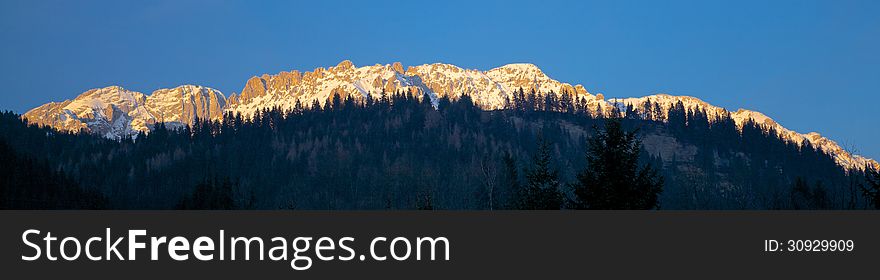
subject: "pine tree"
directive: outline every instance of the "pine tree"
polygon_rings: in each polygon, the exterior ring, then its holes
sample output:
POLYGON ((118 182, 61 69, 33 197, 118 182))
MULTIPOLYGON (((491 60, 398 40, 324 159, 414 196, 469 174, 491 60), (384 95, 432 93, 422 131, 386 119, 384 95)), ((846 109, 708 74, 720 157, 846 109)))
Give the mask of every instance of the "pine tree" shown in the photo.
POLYGON ((506 188, 506 193, 508 194, 507 207, 514 209, 518 207, 517 205, 520 198, 518 194, 521 192, 521 185, 519 179, 519 174, 518 169, 515 158, 508 152, 506 152, 503 157, 503 163, 505 171, 504 181, 503 183, 506 188))
POLYGON ((880 170, 876 170, 870 167, 866 167, 866 180, 867 184, 863 185, 862 189, 864 193, 868 198, 875 209, 880 209, 880 170))
POLYGON ((587 166, 577 174, 577 181, 570 186, 575 196, 570 202, 572 208, 579 209, 651 209, 659 207, 658 196, 663 186, 663 179, 649 163, 639 167, 639 157, 641 150, 641 143, 634 132, 625 132, 619 120, 615 119, 607 119, 603 130, 596 129, 596 135, 588 141, 588 147, 586 156, 587 166))
POLYGON ((653 106, 652 102, 650 98, 648 98, 645 103, 642 104, 642 107, 643 115, 642 119, 647 120, 654 120, 655 118, 654 114, 653 113, 653 106))
POLYGON ((796 210, 809 209, 808 201, 811 200, 812 195, 807 183, 802 177, 797 177, 795 181, 792 186, 791 195, 791 207, 796 210))
POLYGON ((670 128, 675 132, 682 132, 686 126, 687 120, 687 113, 683 103, 680 99, 668 110, 667 119, 670 128))
POLYGON ((817 181, 815 186, 812 192, 812 205, 813 209, 819 209, 821 210, 830 209, 831 205, 830 204, 828 193, 822 181, 817 181))
POLYGON ((653 105, 652 114, 654 116, 654 120, 662 120, 663 118, 662 111, 660 107, 659 102, 655 102, 653 105))
POLYGON ((625 116, 623 116, 627 119, 636 119, 639 117, 632 103, 627 103, 625 107, 625 116))
POLYGON ((519 201, 517 204, 519 209, 528 210, 551 210, 560 209, 562 205, 562 196, 559 187, 558 171, 550 167, 552 159, 550 152, 550 144, 539 135, 538 142, 538 148, 533 158, 533 167, 525 174, 527 182, 518 195, 519 201))

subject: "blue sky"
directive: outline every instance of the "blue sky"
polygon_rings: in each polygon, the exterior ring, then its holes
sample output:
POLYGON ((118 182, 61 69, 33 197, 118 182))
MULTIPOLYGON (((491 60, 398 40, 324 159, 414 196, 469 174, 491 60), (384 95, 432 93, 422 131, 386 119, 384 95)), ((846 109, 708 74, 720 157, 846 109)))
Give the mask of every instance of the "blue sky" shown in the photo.
POLYGON ((589 91, 612 97, 626 97, 660 93, 695 96, 728 109, 747 108, 763 112, 789 128, 801 132, 817 131, 872 158, 880 158, 880 31, 880 1, 474 1, 118 1, 31 1, 4 0, 0 2, 0 109, 23 112, 42 103, 73 98, 84 90, 113 84, 147 93, 159 88, 188 84, 207 85, 229 94, 240 91, 248 77, 290 69, 309 70, 350 58, 357 66, 398 61, 406 65, 440 62, 484 70, 512 62, 533 62, 556 80, 584 85, 589 91))

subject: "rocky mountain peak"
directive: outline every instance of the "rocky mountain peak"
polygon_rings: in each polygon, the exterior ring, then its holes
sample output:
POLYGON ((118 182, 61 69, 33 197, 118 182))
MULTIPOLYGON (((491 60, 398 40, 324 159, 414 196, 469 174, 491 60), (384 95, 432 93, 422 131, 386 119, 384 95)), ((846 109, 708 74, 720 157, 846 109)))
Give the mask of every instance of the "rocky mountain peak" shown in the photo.
POLYGON ((160 89, 155 91, 147 98, 146 105, 146 109, 156 121, 163 122, 172 126, 181 126, 194 123, 199 120, 207 120, 218 119, 222 117, 227 101, 225 97, 220 91, 207 87, 192 85, 184 85, 169 89, 160 89))
MULTIPOLYGON (((776 132, 785 139, 799 144, 806 141, 834 154, 840 165, 852 168, 864 168, 867 164, 880 168, 876 161, 850 154, 834 142, 816 133, 801 134, 784 127, 760 112, 743 109, 732 112, 694 97, 658 94, 635 98, 617 98, 606 100, 602 94, 592 95, 581 85, 573 85, 552 79, 534 64, 524 63, 509 64, 485 71, 466 69, 451 64, 439 63, 426 64, 404 68, 400 62, 359 67, 347 59, 331 68, 318 67, 312 71, 301 72, 296 70, 270 75, 254 76, 247 80, 240 94, 232 94, 228 100, 218 90, 195 85, 184 85, 176 88, 156 90, 149 96, 117 86, 111 86, 86 91, 73 100, 45 104, 26 113, 23 117, 36 124, 51 126, 59 130, 78 131, 82 130, 112 138, 135 135, 139 132, 148 132, 157 121, 179 126, 190 124, 199 119, 220 119, 224 112, 240 113, 247 117, 262 109, 276 107, 290 111, 297 103, 307 107, 315 102, 323 105, 335 95, 357 99, 368 97, 379 98, 383 92, 409 91, 420 96, 425 93, 435 105, 440 97, 456 99, 467 93, 478 106, 488 110, 503 109, 518 89, 543 93, 569 93, 579 100, 585 101, 590 108, 600 107, 601 112, 610 112, 613 107, 631 104, 637 110, 643 110, 643 104, 649 101, 665 110, 681 101, 687 109, 699 109, 705 111, 712 122, 717 116, 729 115, 740 127, 750 120, 776 132)), ((657 116, 658 120, 665 120, 666 116, 657 116)))
POLYGON ((240 94, 240 102, 247 102, 253 99, 264 95, 267 89, 266 84, 265 78, 255 77, 248 79, 245 85, 240 94))
POLYGON ((400 74, 405 74, 404 69, 401 63, 399 62, 394 62, 391 67, 394 71, 400 74))
POLYGON ((349 60, 344 60, 337 64, 336 68, 341 69, 353 69, 355 68, 353 63, 349 60))

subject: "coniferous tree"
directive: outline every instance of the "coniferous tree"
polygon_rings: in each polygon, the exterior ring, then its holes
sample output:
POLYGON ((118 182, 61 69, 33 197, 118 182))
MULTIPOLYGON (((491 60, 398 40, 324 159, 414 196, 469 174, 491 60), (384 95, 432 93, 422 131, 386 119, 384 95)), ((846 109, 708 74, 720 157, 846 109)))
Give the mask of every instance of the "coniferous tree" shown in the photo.
POLYGON ((652 102, 650 98, 648 98, 642 105, 642 109, 643 115, 642 119, 647 120, 655 120, 655 117, 653 113, 653 106, 652 102))
POLYGON ((639 117, 632 103, 627 103, 625 107, 625 113, 624 118, 629 119, 635 119, 639 118, 639 117))
POLYGON ((687 122, 687 113, 685 108, 683 102, 679 100, 669 110, 667 116, 667 120, 670 127, 675 132, 683 132, 687 122))
POLYGON ((519 209, 528 210, 556 210, 561 208, 562 204, 562 196, 560 190, 560 185, 558 171, 551 167, 552 157, 551 158, 550 144, 539 135, 538 141, 538 148, 532 160, 532 166, 525 175, 527 182, 518 195, 519 200, 517 204, 519 209))
POLYGON ((876 209, 880 209, 880 170, 876 170, 870 167, 866 167, 866 185, 862 186, 863 194, 868 198, 870 202, 876 209))
POLYGON ((577 174, 577 181, 571 185, 574 197, 570 203, 573 208, 578 209, 651 209, 659 207, 658 194, 662 191, 663 179, 648 163, 639 167, 639 157, 641 150, 641 143, 634 132, 628 132, 624 131, 619 120, 615 119, 607 119, 603 130, 597 130, 596 135, 589 140, 586 157, 587 167, 577 174))
POLYGON ((801 177, 797 177, 795 181, 792 186, 791 195, 791 205, 792 209, 797 210, 808 209, 811 207, 808 203, 811 199, 812 194, 806 181, 801 177))
POLYGON ((519 180, 519 173, 515 158, 508 152, 505 153, 502 159, 505 173, 504 174, 504 186, 506 186, 506 194, 508 194, 507 203, 506 202, 508 208, 516 208, 519 200, 519 195, 522 187, 519 180))
POLYGON ((801 177, 797 177, 792 187, 791 194, 791 207, 795 210, 815 210, 830 209, 830 204, 829 195, 822 181, 817 181, 814 187, 810 188, 808 183, 801 177))
POLYGON ((812 205, 813 209, 825 210, 830 208, 830 204, 829 197, 827 190, 822 182, 823 181, 817 181, 815 186, 812 192, 812 205))

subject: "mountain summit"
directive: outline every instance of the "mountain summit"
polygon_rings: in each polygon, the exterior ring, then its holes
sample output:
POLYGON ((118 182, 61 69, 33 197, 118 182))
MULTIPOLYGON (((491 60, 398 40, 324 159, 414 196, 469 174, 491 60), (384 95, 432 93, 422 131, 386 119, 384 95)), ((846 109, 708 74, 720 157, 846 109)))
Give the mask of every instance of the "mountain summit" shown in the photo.
POLYGON ((192 123, 198 119, 216 119, 221 117, 226 104, 226 97, 217 90, 200 86, 185 85, 170 89, 158 89, 149 96, 117 86, 110 86, 86 91, 72 100, 44 104, 27 112, 23 116, 31 123, 53 127, 58 130, 74 132, 84 131, 115 139, 125 136, 135 136, 140 132, 148 132, 156 122, 163 122, 172 127, 178 127, 192 123))
MULTIPOLYGON (((544 93, 569 94, 574 99, 606 112, 631 105, 638 113, 648 101, 666 109, 680 102, 688 109, 701 109, 709 112, 710 121, 715 115, 729 114, 738 126, 750 120, 775 131, 782 138, 799 144, 806 141, 832 154, 840 165, 849 168, 863 168, 868 165, 880 168, 876 161, 848 153, 835 142, 816 133, 802 134, 785 128, 760 112, 741 109, 733 112, 707 103, 695 97, 660 94, 636 98, 605 100, 601 94, 592 94, 581 85, 573 85, 552 79, 533 64, 521 63, 509 64, 486 71, 461 68, 452 64, 436 63, 405 67, 399 61, 391 64, 356 67, 351 61, 345 60, 332 67, 320 67, 311 71, 302 72, 294 70, 273 75, 266 74, 248 79, 240 93, 227 96, 217 90, 204 86, 185 85, 170 89, 159 89, 148 95, 115 86, 88 90, 72 100, 44 104, 25 113, 23 117, 33 124, 48 126, 64 131, 92 133, 115 139, 149 131, 154 124, 162 121, 172 127, 187 125, 201 119, 218 120, 227 112, 250 116, 262 109, 277 108, 288 110, 297 106, 308 107, 315 103, 323 105, 337 95, 341 97, 362 100, 366 98, 381 98, 383 93, 406 91, 429 97, 434 105, 439 98, 457 99, 466 94, 470 96, 478 106, 486 110, 504 109, 519 89, 544 93)), ((655 116, 656 120, 665 120, 666 116, 655 116)))

